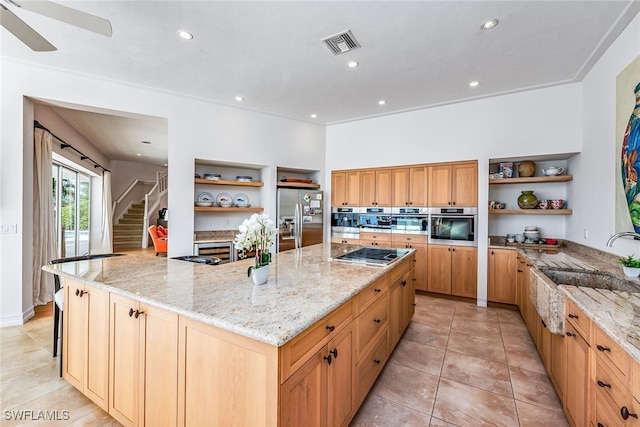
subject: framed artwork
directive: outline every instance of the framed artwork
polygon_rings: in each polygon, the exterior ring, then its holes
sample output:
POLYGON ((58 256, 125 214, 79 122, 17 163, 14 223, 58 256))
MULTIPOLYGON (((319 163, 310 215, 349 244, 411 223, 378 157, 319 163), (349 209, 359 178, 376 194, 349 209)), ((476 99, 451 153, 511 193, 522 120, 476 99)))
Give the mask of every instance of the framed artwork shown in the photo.
POLYGON ((640 55, 626 67, 616 78, 616 171, 615 232, 634 231, 640 234, 640 83, 640 55))

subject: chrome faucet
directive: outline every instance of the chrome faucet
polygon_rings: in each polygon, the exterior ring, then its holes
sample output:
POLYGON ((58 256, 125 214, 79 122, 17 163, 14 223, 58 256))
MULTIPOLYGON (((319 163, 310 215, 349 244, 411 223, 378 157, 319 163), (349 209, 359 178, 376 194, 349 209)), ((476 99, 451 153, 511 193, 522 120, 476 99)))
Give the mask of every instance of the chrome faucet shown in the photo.
POLYGON ((621 232, 615 234, 610 237, 606 243, 607 248, 608 247, 612 247, 613 246, 613 242, 618 239, 618 238, 627 236, 632 237, 637 240, 640 240, 640 233, 632 232, 621 232))

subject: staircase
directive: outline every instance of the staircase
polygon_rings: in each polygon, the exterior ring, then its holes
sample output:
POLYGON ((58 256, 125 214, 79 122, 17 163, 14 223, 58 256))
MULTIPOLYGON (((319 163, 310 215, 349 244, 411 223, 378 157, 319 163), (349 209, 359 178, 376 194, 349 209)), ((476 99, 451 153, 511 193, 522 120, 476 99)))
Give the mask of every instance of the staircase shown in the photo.
MULTIPOLYGON (((132 205, 128 210, 113 227, 113 248, 114 252, 131 249, 141 249, 142 243, 145 205, 144 202, 132 205)), ((145 234, 148 231, 144 230, 145 234)))

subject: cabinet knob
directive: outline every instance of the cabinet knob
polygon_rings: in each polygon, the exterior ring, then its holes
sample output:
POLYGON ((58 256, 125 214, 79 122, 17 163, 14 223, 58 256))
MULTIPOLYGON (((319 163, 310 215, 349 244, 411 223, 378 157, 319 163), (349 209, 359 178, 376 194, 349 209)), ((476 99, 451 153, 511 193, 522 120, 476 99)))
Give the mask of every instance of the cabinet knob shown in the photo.
POLYGON ((330 332, 334 331, 335 330, 335 326, 331 325, 332 326, 326 326, 326 329, 330 332))
POLYGON ((333 356, 336 360, 338 357, 338 353, 337 348, 333 348, 335 349, 329 352, 329 353, 333 354, 333 356))
POLYGON ((330 355, 326 356, 325 355, 324 360, 326 360, 329 366, 330 364, 331 366, 332 360, 332 356, 330 355))
POLYGON ((377 293, 380 293, 381 291, 381 289, 380 288, 376 288, 373 290, 377 293))
POLYGON ((378 324, 381 322, 381 319, 374 319, 374 322, 378 324))
POLYGON ((568 317, 572 319, 578 319, 578 316, 576 315, 574 315, 570 313, 569 315, 568 313, 568 317))
POLYGON ((140 315, 145 313, 143 311, 135 310, 134 317, 137 319, 139 316, 140 315))
POLYGON ((517 272, 523 272, 523 270, 518 269, 517 272))
POLYGON ((374 363, 379 364, 382 362, 380 361, 382 360, 376 359, 375 358, 374 363))
POLYGON ((597 425, 597 427, 605 427, 603 424, 598 422, 597 425))
POLYGON ((566 336, 570 337, 574 337, 577 335, 570 332, 566 332, 566 336))
POLYGON ((598 350, 602 352, 610 352, 611 350, 610 348, 606 347, 603 346, 598 344, 596 347, 597 349, 598 350))
POLYGON ((451 252, 455 252, 455 248, 450 249, 453 251, 451 252))
POLYGON ((403 279, 402 284, 403 287, 406 286, 407 283, 405 279, 404 281, 403 279))
POLYGON ((134 313, 133 307, 132 309, 131 307, 128 313, 129 317, 132 317, 134 313))
POLYGON ((632 417, 638 419, 638 415, 634 413, 630 413, 627 407, 625 406, 623 406, 620 411, 623 419, 626 420, 631 416, 632 417))
POLYGON ((600 380, 598 380, 597 383, 598 386, 604 388, 606 387, 611 388, 611 385, 603 382, 600 380))
POLYGON ((455 205, 457 203, 454 201, 453 200, 452 205, 455 205))
POLYGON ((541 319, 541 323, 544 328, 547 328, 547 326, 543 319, 541 319))

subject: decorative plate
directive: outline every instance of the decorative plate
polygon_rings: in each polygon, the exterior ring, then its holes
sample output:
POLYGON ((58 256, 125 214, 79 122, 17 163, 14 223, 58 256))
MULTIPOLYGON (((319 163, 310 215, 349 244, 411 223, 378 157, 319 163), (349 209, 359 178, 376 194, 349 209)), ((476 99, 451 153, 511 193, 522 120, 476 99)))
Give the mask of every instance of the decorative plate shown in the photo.
POLYGON ((233 200, 230 194, 226 193, 221 193, 217 195, 216 200, 217 205, 223 207, 229 207, 233 205, 233 200))
POLYGON ((195 205, 199 207, 212 207, 214 203, 212 202, 197 202, 199 201, 195 202, 195 205))
POLYGON ((197 197, 197 201, 200 202, 212 202, 215 200, 214 197, 211 193, 207 192, 201 192, 197 197))
POLYGON ((242 193, 238 193, 233 197, 233 201, 236 207, 248 207, 249 205, 249 200, 248 196, 242 193))
POLYGON ((242 182, 251 182, 252 180, 252 176, 236 176, 236 180, 242 182))
POLYGON ((204 178, 210 180, 219 180, 221 179, 221 175, 219 174, 204 174, 204 178))

